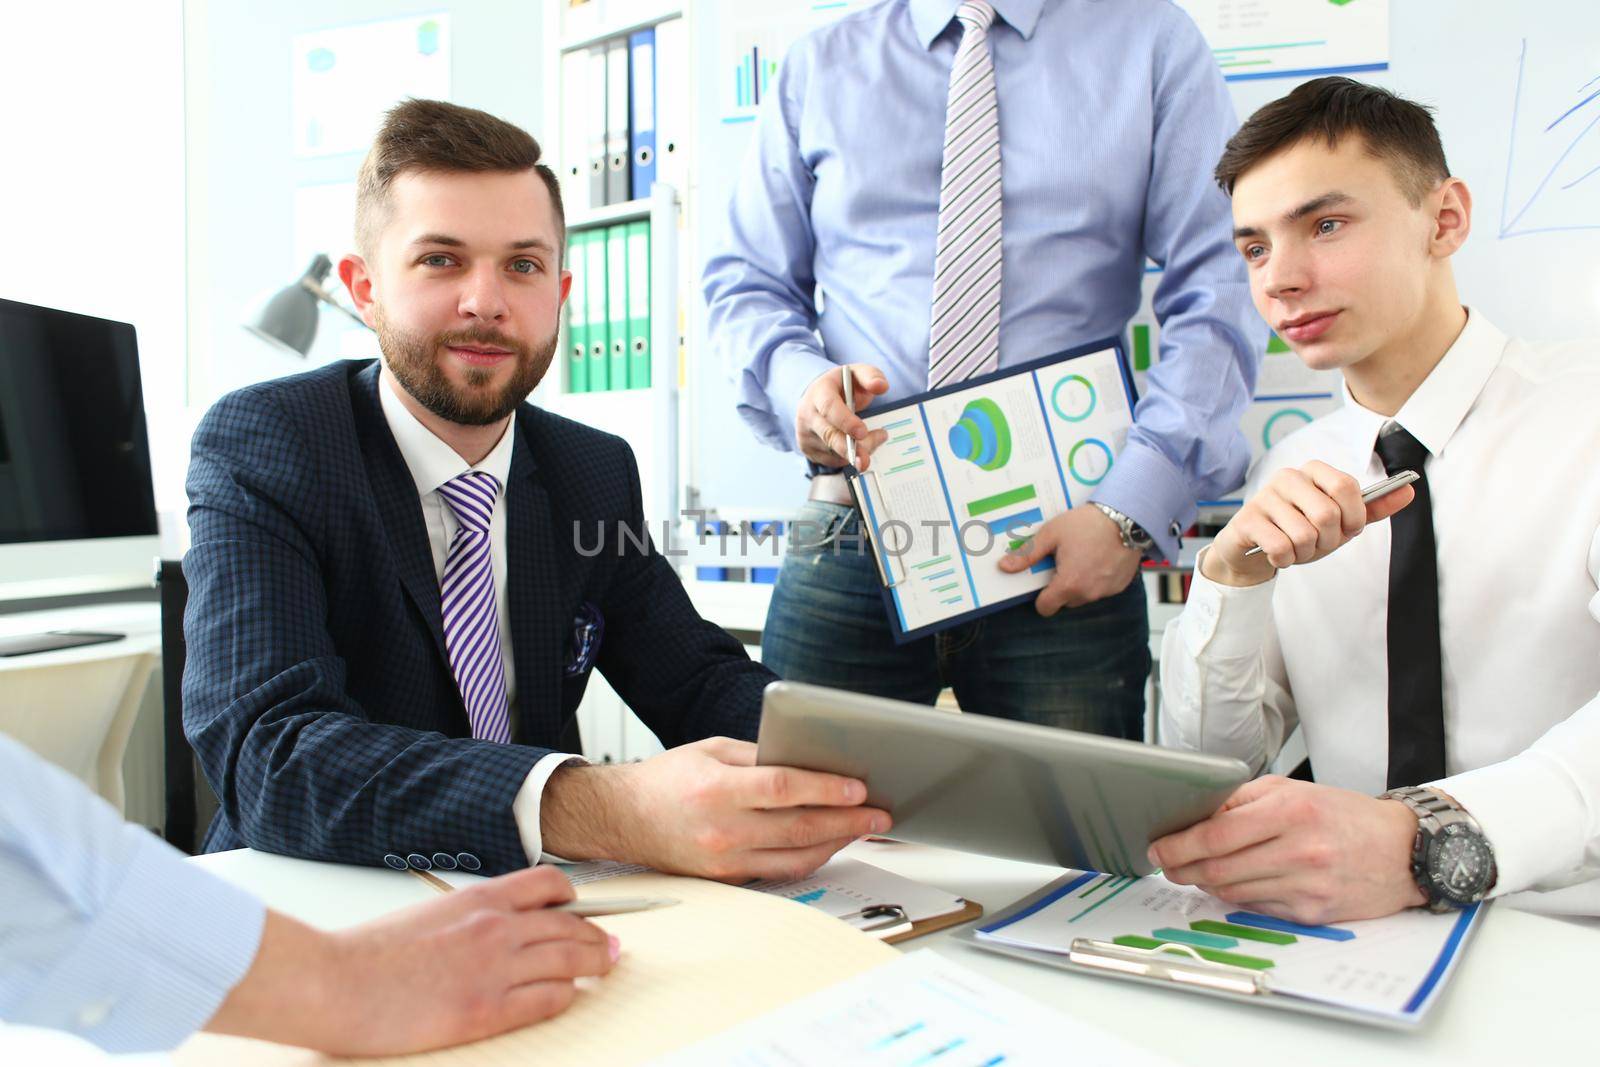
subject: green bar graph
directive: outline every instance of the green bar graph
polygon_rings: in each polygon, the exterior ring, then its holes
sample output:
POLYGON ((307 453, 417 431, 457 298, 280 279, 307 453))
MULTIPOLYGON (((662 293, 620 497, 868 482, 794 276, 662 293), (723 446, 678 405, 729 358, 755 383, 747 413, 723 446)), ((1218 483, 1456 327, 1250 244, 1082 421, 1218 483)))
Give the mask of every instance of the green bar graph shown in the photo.
POLYGON ((1270 944, 1285 945, 1295 943, 1297 939, 1295 935, 1243 926, 1214 920, 1203 920, 1190 923, 1190 928, 1195 931, 1232 937, 1238 939, 1270 944))
POLYGON ((1138 324, 1133 326, 1132 333, 1134 349, 1134 370, 1140 372, 1149 370, 1151 363, 1151 338, 1149 324, 1138 324))
POLYGON ((952 558, 948 555, 944 555, 936 558, 913 565, 913 569, 923 569, 934 566, 938 564, 947 562, 952 558))
POLYGON ((1035 499, 1036 491, 1032 485, 1027 485, 967 503, 968 514, 974 517, 1017 504, 1024 501, 1035 499))
POLYGON ((1291 351, 1289 347, 1276 333, 1271 333, 1267 349, 1267 354, 1273 354, 1286 353, 1291 351))
POLYGON ((1204 948, 1223 949, 1237 948, 1239 943, 1235 938, 1214 934, 1174 928, 1161 928, 1153 931, 1151 936, 1159 940, 1182 943, 1204 948))
POLYGON ((919 459, 913 462, 902 464, 891 468, 885 473, 891 474, 911 469, 922 467, 925 461, 919 459))
MULTIPOLYGON (((1205 948, 1197 948, 1196 952, 1203 958, 1211 962, 1255 970, 1266 970, 1275 966, 1274 960, 1205 948)), ((1126 935, 1113 938, 1113 943, 1121 946, 1145 949, 1159 948, 1164 942, 1147 937, 1134 935, 1126 935)))

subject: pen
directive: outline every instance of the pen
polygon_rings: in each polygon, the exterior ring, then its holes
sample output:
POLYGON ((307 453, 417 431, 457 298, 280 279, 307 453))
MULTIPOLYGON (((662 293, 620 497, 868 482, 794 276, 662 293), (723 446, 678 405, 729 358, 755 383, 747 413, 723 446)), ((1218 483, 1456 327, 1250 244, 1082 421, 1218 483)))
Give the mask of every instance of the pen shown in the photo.
MULTIPOLYGON (((1420 476, 1416 471, 1402 470, 1392 476, 1365 488, 1362 492, 1363 503, 1370 503, 1396 490, 1417 480, 1420 476)), ((1246 558, 1262 553, 1262 547, 1256 545, 1245 553, 1246 558)))
MULTIPOLYGON (((850 413, 854 414, 855 410, 853 399, 853 375, 849 366, 845 366, 842 370, 843 393, 846 406, 850 413)), ((852 468, 856 467, 857 461, 855 438, 847 433, 847 455, 848 463, 852 468)))
MULTIPOLYGON (((553 906, 550 910, 566 912, 582 917, 592 917, 623 914, 666 907, 678 904, 678 899, 669 897, 643 898, 616 897, 612 898, 593 898, 585 900, 576 900, 553 906)), ((438 892, 447 893, 454 891, 454 886, 431 872, 412 868, 409 872, 427 883, 438 892)))

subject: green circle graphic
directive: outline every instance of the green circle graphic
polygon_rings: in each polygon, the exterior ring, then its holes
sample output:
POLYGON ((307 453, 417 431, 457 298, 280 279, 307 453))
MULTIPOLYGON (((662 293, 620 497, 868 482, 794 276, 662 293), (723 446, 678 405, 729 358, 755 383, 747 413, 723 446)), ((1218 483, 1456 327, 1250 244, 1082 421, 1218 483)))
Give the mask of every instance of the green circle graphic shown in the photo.
POLYGON ((1084 421, 1094 411, 1097 401, 1097 394, 1091 382, 1081 375, 1074 374, 1063 378, 1057 382, 1052 391, 1051 404, 1057 415, 1064 420, 1070 422, 1084 421), (1083 384, 1088 394, 1088 404, 1082 411, 1076 414, 1070 414, 1061 407, 1060 393, 1064 386, 1074 382, 1083 384))
POLYGON ((1079 483, 1090 486, 1098 484, 1110 470, 1113 460, 1113 452, 1106 443, 1096 438, 1086 438, 1074 444, 1068 454, 1067 461, 1068 469, 1079 483), (1089 477, 1080 472, 1077 466, 1077 460, 1080 453, 1087 446, 1092 446, 1105 456, 1106 470, 1094 477, 1089 477))

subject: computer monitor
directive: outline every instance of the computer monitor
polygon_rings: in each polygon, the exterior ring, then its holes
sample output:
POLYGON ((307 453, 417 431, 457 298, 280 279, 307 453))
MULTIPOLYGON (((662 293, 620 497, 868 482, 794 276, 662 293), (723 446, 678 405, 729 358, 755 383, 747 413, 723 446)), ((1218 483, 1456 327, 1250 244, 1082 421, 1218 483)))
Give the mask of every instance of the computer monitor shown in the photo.
POLYGON ((150 586, 159 542, 135 331, 130 324, 0 299, 0 601, 150 586))

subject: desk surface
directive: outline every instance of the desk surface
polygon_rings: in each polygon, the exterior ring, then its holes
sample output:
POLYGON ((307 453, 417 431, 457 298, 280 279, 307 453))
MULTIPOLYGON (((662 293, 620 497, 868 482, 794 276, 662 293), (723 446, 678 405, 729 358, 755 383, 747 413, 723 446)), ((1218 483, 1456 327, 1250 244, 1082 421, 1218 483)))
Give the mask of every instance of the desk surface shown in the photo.
MULTIPOLYGON (((1491 909, 1444 997, 1420 1032, 1402 1033, 1286 1012, 1258 1009, 1175 992, 1068 973, 983 952, 953 940, 954 930, 907 942, 905 948, 928 947, 1058 1009, 1180 1063, 1234 1067, 1243 1060, 1348 1067, 1495 1064, 1577 1061, 1600 1044, 1584 1030, 1595 1005, 1591 960, 1600 959, 1600 922, 1560 920, 1499 907, 1491 909)), ((338 867, 241 850, 198 858, 197 863, 260 894, 270 905, 313 924, 330 928, 351 924, 429 897, 432 892, 419 880, 388 870, 338 867)), ((861 842, 847 854, 981 902, 991 914, 1056 878, 1059 870, 914 845, 861 842)))
POLYGON ((0 637, 70 629, 121 633, 127 635, 121 640, 52 651, 0 658, 0 671, 83 663, 160 651, 160 606, 152 601, 132 601, 7 614, 0 614, 0 637))

